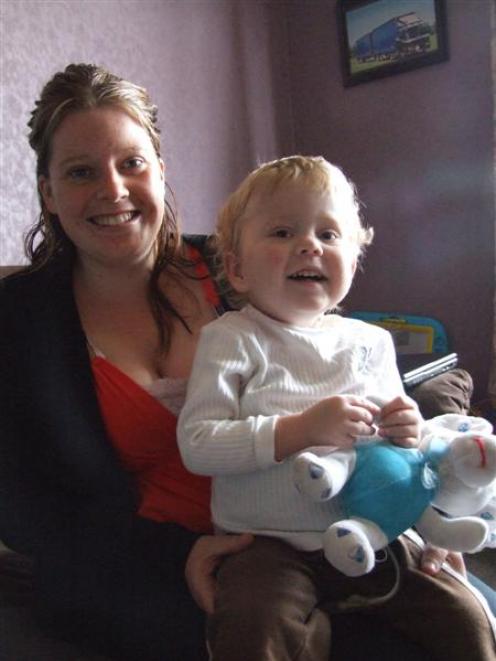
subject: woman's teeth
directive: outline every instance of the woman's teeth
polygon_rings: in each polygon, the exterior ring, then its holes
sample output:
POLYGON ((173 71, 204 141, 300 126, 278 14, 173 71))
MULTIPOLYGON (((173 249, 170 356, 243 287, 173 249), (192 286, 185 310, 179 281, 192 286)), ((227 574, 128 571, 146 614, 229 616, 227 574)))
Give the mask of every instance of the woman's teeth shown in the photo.
POLYGON ((102 226, 112 226, 122 224, 130 221, 135 218, 138 212, 135 211, 118 214, 108 215, 102 215, 91 217, 90 220, 94 224, 102 226))

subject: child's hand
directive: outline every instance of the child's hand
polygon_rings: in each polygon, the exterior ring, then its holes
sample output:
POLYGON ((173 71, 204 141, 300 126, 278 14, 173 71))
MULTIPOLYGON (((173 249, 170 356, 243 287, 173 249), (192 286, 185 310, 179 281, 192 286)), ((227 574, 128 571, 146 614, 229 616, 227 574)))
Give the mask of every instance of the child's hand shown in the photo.
POLYGON ((403 447, 418 447, 420 440, 420 432, 422 420, 418 407, 414 400, 405 395, 397 397, 382 407, 378 424, 378 432, 380 436, 390 438, 393 443, 403 447))
POLYGON ((327 398, 303 412, 301 416, 304 426, 307 431, 307 446, 331 445, 344 448, 352 447, 357 437, 375 434, 374 419, 380 412, 380 407, 363 397, 348 395, 340 395, 327 398))

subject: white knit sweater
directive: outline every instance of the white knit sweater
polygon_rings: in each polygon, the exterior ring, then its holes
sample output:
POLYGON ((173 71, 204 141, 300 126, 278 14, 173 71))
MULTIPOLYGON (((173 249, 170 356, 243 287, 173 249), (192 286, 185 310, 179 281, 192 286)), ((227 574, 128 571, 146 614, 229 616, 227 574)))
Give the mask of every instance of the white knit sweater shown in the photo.
POLYGON ((363 322, 334 315, 324 316, 320 328, 303 328, 286 325, 273 320, 249 305, 242 311, 229 313, 209 324, 202 331, 188 388, 187 399, 178 422, 178 442, 185 465, 193 472, 213 476, 212 510, 214 522, 220 529, 233 532, 249 531, 258 534, 282 537, 299 548, 310 550, 321 548, 322 531, 341 517, 337 499, 317 505, 298 493, 291 479, 291 458, 277 463, 274 458, 274 428, 278 416, 300 412, 324 398, 336 394, 376 395, 388 401, 403 392, 391 336, 387 331, 363 322))

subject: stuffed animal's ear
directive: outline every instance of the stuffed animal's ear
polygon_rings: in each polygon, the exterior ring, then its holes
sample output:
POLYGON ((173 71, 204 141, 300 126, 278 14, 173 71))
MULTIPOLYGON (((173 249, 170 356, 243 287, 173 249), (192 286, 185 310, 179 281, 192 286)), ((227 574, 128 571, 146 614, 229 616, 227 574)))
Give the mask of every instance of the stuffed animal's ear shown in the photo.
POLYGON ((466 485, 473 488, 485 487, 493 482, 496 478, 496 437, 492 435, 484 435, 464 434, 454 439, 449 447, 449 452, 456 476, 466 485))

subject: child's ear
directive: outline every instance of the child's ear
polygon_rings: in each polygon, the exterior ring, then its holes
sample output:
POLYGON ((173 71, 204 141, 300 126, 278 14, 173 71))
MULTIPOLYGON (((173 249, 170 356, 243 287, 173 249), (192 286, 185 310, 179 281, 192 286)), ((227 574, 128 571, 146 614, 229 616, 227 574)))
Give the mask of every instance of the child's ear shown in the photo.
POLYGON ((352 266, 352 271, 353 277, 356 273, 356 272, 359 262, 359 255, 357 254, 353 261, 352 266))
POLYGON ((224 257, 224 268, 230 284, 237 293, 245 293, 247 290, 247 286, 242 274, 241 261, 237 255, 233 252, 227 252, 224 257))

